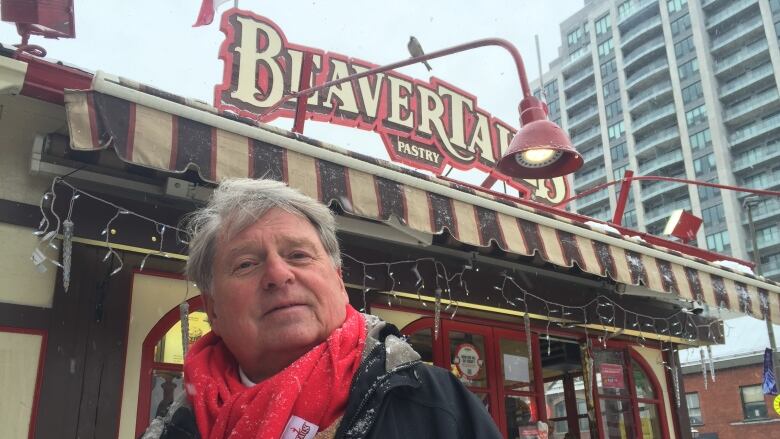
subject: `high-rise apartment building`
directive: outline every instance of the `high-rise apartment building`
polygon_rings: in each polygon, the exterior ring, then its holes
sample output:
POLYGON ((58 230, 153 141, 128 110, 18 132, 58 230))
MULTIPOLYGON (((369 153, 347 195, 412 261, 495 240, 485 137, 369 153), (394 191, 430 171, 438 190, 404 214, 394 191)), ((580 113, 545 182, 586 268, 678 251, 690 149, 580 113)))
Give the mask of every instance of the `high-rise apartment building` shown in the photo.
MULTIPOLYGON (((622 178, 627 168, 639 175, 660 175, 755 188, 780 189, 780 51, 777 44, 780 31, 780 0, 585 0, 583 9, 560 24, 563 41, 559 56, 544 75, 544 91, 550 110, 550 117, 568 131, 577 150, 584 156, 585 165, 571 177, 571 186, 576 194, 603 182, 622 178)), ((622 224, 660 235, 672 210, 686 208, 704 220, 696 244, 700 247, 752 261, 752 245, 744 203, 747 194, 670 182, 642 182, 633 185, 622 224)), ((780 280, 780 199, 761 196, 752 210, 763 275, 780 280)), ((580 213, 606 220, 611 219, 616 203, 616 186, 572 201, 571 208, 580 213)))

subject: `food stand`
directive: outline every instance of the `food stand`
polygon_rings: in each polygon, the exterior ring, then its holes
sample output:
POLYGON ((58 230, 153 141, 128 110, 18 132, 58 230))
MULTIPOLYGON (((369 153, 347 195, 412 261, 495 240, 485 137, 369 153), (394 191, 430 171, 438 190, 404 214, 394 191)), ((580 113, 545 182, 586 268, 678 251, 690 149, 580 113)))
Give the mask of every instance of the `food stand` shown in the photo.
MULTIPOLYGON (((352 305, 397 325, 426 361, 451 371, 482 400, 506 438, 542 437, 539 421, 549 426, 549 437, 687 437, 688 425, 676 349, 723 343, 722 319, 739 313, 780 321, 780 286, 761 277, 734 270, 718 262, 747 263, 568 212, 551 204, 569 193, 565 181, 511 181, 525 199, 485 191, 369 157, 259 122, 252 112, 216 108, 101 72, 92 73, 4 48, 0 56, 0 134, 5 150, 2 232, 12 248, 4 256, 3 284, 12 285, 0 295, 0 339, 24 359, 7 367, 28 368, 18 390, 29 399, 29 411, 12 420, 30 436, 135 437, 181 390, 183 348, 208 330, 196 287, 181 278, 187 243, 177 227, 180 219, 207 198, 212 186, 227 177, 273 178, 329 205, 337 214, 344 259, 344 276, 352 305)), ((441 171, 448 150, 433 148, 435 135, 403 137, 404 111, 395 114, 390 101, 376 119, 397 117, 399 124, 356 123, 357 129, 381 129, 386 143, 410 165, 422 160, 441 171)), ((473 165, 488 169, 506 149, 511 128, 474 106, 472 127, 487 123, 482 141, 497 140, 489 148, 471 149, 473 165)), ((354 116, 327 106, 347 100, 341 88, 336 101, 323 97, 312 102, 312 118, 343 121, 354 116)), ((225 83, 215 90, 218 104, 240 104, 225 83)), ((320 65, 338 66, 338 58, 319 52, 320 65)), ((249 16, 234 12, 223 17, 223 26, 249 16)), ((226 61, 226 84, 240 76, 229 69, 239 65, 226 61)), ((449 98, 467 95, 451 86, 441 87, 449 98)), ((452 142, 449 158, 468 157, 452 142)), ((253 26, 273 31, 275 27, 259 19, 253 26)), ((418 94, 428 85, 410 80, 418 94)), ((281 115, 295 115, 292 103, 281 115)), ((238 54, 232 39, 224 46, 238 54)), ((440 122, 458 119, 453 111, 440 122)))

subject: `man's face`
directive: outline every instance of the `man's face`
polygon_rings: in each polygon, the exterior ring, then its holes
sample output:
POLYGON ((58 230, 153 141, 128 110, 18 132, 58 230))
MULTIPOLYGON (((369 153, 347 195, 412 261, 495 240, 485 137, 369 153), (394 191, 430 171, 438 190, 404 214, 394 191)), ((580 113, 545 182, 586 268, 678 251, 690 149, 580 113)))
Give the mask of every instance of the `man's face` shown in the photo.
POLYGON ((271 355, 287 355, 292 352, 304 352, 322 342, 344 322, 348 300, 340 273, 326 252, 315 229, 306 218, 279 209, 272 209, 250 226, 229 240, 218 241, 213 268, 214 272, 211 296, 206 298, 206 307, 213 331, 221 337, 245 371, 255 368, 271 355))

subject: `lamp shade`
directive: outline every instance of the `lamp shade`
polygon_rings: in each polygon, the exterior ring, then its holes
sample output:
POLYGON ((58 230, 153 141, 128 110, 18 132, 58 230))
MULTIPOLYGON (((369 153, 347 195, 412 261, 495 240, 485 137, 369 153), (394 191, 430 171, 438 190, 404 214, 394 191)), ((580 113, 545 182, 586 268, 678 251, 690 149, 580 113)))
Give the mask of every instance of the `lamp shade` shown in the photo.
POLYGON ((545 179, 564 175, 574 172, 582 166, 584 162, 581 155, 574 149, 568 136, 557 124, 545 119, 528 122, 522 127, 513 138, 507 151, 499 161, 495 168, 503 174, 515 178, 534 178, 545 179))

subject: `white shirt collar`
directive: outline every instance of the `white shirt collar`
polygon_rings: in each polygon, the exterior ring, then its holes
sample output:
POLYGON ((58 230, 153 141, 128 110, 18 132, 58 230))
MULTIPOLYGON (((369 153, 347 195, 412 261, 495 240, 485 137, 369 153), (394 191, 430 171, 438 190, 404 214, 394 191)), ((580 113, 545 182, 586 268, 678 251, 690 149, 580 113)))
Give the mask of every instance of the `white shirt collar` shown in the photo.
POLYGON ((247 387, 252 387, 258 384, 254 382, 249 379, 243 371, 241 367, 239 365, 239 374, 242 384, 247 387))

